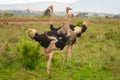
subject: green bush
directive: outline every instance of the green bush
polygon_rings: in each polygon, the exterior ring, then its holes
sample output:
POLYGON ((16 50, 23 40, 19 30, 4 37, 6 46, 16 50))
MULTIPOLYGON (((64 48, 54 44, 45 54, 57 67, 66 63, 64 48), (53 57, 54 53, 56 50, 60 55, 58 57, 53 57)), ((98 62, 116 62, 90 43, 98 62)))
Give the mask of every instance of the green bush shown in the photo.
POLYGON ((75 25, 78 26, 82 26, 82 23, 84 22, 76 22, 75 25))
POLYGON ((40 57, 39 53, 40 55, 40 45, 35 42, 27 40, 23 40, 19 42, 18 45, 17 50, 20 51, 18 52, 22 54, 21 55, 20 59, 23 66, 24 67, 27 69, 33 70, 33 68, 34 70, 37 65, 39 61, 40 57))

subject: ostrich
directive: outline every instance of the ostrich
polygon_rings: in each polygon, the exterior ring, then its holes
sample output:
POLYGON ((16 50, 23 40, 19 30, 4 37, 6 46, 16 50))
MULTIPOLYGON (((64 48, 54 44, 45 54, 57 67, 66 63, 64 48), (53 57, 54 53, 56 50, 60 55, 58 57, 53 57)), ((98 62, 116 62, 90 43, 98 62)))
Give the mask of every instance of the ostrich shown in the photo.
MULTIPOLYGON (((50 26, 50 29, 53 31, 57 31, 58 34, 63 34, 61 35, 69 36, 69 39, 67 43, 68 45, 67 52, 67 56, 71 56, 72 54, 72 46, 71 46, 76 40, 76 36, 74 32, 69 28, 71 15, 69 13, 70 10, 73 10, 69 7, 67 7, 66 10, 66 22, 63 22, 61 27, 57 28, 54 28, 52 23, 50 26)), ((53 20, 53 6, 51 9, 49 6, 51 13, 51 17, 53 20)))
MULTIPOLYGON (((77 37, 76 37, 75 33, 71 30, 69 26, 70 24, 70 20, 72 16, 73 15, 69 14, 69 11, 73 9, 69 8, 71 7, 67 7, 66 10, 66 26, 67 32, 67 36, 69 36, 69 39, 67 43, 68 47, 67 48, 67 56, 70 57, 72 56, 72 46, 75 42, 77 37)), ((59 30, 58 29, 58 31, 59 31, 59 30)))
POLYGON ((51 72, 50 71, 50 68, 51 60, 55 50, 61 50, 65 47, 67 40, 68 42, 69 37, 63 36, 65 35, 60 35, 55 31, 51 31, 45 32, 41 34, 37 33, 38 32, 34 29, 28 29, 28 36, 38 42, 39 42, 40 45, 44 48, 47 62, 47 73, 51 72))
MULTIPOLYGON (((71 14, 69 14, 69 10, 73 10, 69 7, 67 7, 66 10, 66 14, 67 24, 67 28, 68 34, 69 36, 71 32, 73 40, 74 41, 70 41, 69 39, 68 43, 69 42, 67 50, 67 56, 72 56, 72 46, 75 41, 76 41, 75 36, 76 34, 77 37, 81 37, 81 33, 82 34, 87 30, 88 24, 87 26, 88 21, 84 21, 82 25, 82 27, 77 26, 70 24, 70 20, 71 14), (74 32, 74 33, 73 34, 73 32, 74 32), (75 34, 75 35, 74 36, 74 34, 75 34)), ((65 31, 64 27, 63 30, 61 30, 59 29, 63 29, 61 27, 55 28, 54 27, 51 23, 50 27, 51 31, 55 31, 60 32, 61 31, 61 33, 65 31)))
MULTIPOLYGON (((82 34, 87 30, 89 21, 85 21, 83 22, 81 28, 80 26, 76 26, 71 24, 69 26, 72 31, 76 34, 77 38, 81 37, 82 34)), ((50 27, 51 32, 52 31, 57 31, 62 27, 54 28, 54 27, 52 24, 50 27)))
MULTIPOLYGON (((66 35, 64 36, 69 36, 69 39, 67 43, 68 44, 67 55, 67 56, 71 56, 71 46, 76 40, 76 36, 73 31, 69 28, 70 20, 71 15, 69 14, 69 10, 73 10, 69 7, 67 7, 66 10, 66 24, 64 23, 62 23, 62 25, 57 32, 59 34, 66 35)), ((54 17, 53 12, 53 6, 49 6, 51 16, 50 17, 50 22, 51 22, 50 26, 51 30, 54 29, 53 24, 54 17)), ((56 30, 55 29, 55 31, 56 31, 56 30)))

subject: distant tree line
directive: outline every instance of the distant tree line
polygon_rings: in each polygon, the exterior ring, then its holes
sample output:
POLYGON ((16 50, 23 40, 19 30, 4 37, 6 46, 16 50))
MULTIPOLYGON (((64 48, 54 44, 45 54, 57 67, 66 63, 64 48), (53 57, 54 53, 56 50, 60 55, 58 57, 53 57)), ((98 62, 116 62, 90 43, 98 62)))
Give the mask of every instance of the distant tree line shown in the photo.
MULTIPOLYGON (((0 16, 4 18, 6 17, 19 16, 35 16, 39 17, 44 16, 42 17, 49 16, 50 16, 50 10, 47 8, 45 11, 41 12, 36 12, 38 13, 33 12, 29 9, 23 10, 7 10, 3 12, 0 12, 0 16)), ((75 17, 80 18, 107 18, 107 19, 111 18, 120 19, 120 14, 116 15, 112 14, 107 14, 93 13, 81 12, 76 15, 74 15, 75 17)), ((63 15, 58 15, 61 16, 63 15)))
POLYGON ((78 13, 76 16, 76 17, 81 18, 87 18, 88 17, 88 13, 78 13))
POLYGON ((111 18, 120 19, 120 14, 116 15, 110 14, 106 14, 94 13, 89 13, 81 12, 77 14, 76 17, 79 18, 105 18, 107 19, 111 18))

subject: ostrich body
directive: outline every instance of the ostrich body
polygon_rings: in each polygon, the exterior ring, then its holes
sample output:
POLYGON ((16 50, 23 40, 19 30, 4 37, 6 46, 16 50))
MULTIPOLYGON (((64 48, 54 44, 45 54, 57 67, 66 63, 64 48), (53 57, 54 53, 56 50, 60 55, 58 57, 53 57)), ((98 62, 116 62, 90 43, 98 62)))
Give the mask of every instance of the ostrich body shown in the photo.
POLYGON ((72 16, 71 15, 70 13, 69 15, 69 10, 73 10, 71 8, 67 7, 66 10, 66 16, 67 24, 66 22, 67 32, 67 36, 69 36, 70 37, 67 43, 68 47, 67 48, 67 56, 70 57, 72 56, 72 45, 76 42, 76 38, 77 38, 75 33, 73 32, 69 26, 70 26, 70 21, 72 16))
MULTIPOLYGON (((72 55, 70 54, 72 54, 70 50, 72 50, 69 48, 72 48, 68 45, 72 45, 76 40, 76 36, 73 31, 69 28, 70 20, 71 15, 69 14, 69 10, 73 10, 69 7, 67 7, 66 10, 66 22, 61 24, 63 25, 58 29, 57 29, 53 31, 57 31, 58 34, 66 36, 69 36, 69 40, 67 41, 68 47, 67 55, 70 56, 72 55)), ((50 17, 50 21, 51 19, 50 23, 51 21, 50 28, 53 29, 52 25, 53 27, 53 18, 54 20, 53 11, 53 6, 49 6, 51 16, 50 17)))
POLYGON ((35 29, 29 29, 28 32, 29 37, 30 37, 36 41, 39 42, 40 45, 44 48, 47 62, 47 73, 49 73, 51 60, 55 50, 61 50, 65 47, 67 40, 68 42, 69 37, 63 36, 65 35, 60 35, 55 31, 49 31, 41 34, 37 33, 35 29))
POLYGON ((57 31, 58 33, 62 33, 66 31, 67 36, 71 36, 70 37, 68 41, 67 55, 68 56, 72 56, 72 46, 75 42, 76 41, 76 37, 81 37, 81 36, 87 29, 88 25, 86 24, 89 22, 85 21, 83 22, 82 27, 77 26, 70 24, 70 19, 71 15, 69 14, 69 10, 73 10, 71 8, 67 7, 66 10, 66 25, 56 28, 54 28, 54 27, 51 23, 50 27, 51 31, 57 31), (64 28, 65 27, 67 28, 64 28))
MULTIPOLYGON (((69 13, 70 10, 73 10, 69 7, 67 7, 66 10, 66 22, 64 22, 63 21, 62 26, 57 29, 56 27, 56 30, 53 26, 53 24, 50 25, 50 29, 54 31, 57 31, 58 34, 63 34, 61 35, 69 36, 69 40, 67 42, 68 47, 67 50, 67 56, 71 56, 72 54, 72 45, 75 43, 76 39, 76 35, 73 31, 72 28, 73 30, 73 26, 72 24, 70 29, 69 25, 70 27, 70 23, 71 15, 69 13)), ((51 13, 52 13, 52 12, 51 11, 51 13)))
MULTIPOLYGON (((81 27, 80 26, 75 26, 75 25, 70 24, 70 17, 72 16, 69 13, 70 10, 73 10, 69 7, 66 8, 66 23, 68 24, 66 26, 67 26, 67 29, 70 31, 69 29, 71 29, 76 34, 77 37, 80 37, 82 33, 84 33, 87 29, 88 25, 87 25, 89 23, 88 21, 84 21, 81 27)), ((51 20, 50 29, 51 31, 59 31, 61 29, 61 27, 64 27, 66 25, 62 24, 62 26, 58 27, 58 28, 54 28, 53 24, 54 14, 53 14, 54 12, 53 12, 53 6, 49 6, 49 9, 50 9, 50 14, 51 14, 50 20, 51 20), (64 26, 63 25, 64 25, 64 26)))
MULTIPOLYGON (((81 37, 81 35, 87 30, 88 24, 87 26, 87 21, 84 21, 81 27, 70 24, 69 27, 72 31, 76 34, 77 38, 81 37)), ((61 27, 56 28, 55 29, 53 25, 51 25, 50 28, 51 31, 58 31, 61 27)))

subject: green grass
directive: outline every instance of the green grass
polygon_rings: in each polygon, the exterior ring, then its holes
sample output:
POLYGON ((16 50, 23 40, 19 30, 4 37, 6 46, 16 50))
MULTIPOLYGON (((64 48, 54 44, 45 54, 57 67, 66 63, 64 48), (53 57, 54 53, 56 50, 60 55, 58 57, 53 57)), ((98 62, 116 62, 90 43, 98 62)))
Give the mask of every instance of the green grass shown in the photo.
MULTIPOLYGON (((49 30, 48 24, 34 25, 13 26, 12 25, 4 26, 6 25, 0 26, 0 80, 120 80, 120 24, 118 23, 106 23, 102 22, 104 23, 94 24, 90 24, 88 30, 78 39, 76 44, 73 47, 73 56, 70 58, 65 59, 66 55, 65 56, 66 48, 62 51, 56 51, 53 57, 51 67, 51 73, 49 74, 46 73, 46 61, 45 57, 42 53, 42 49, 37 42, 36 42, 32 40, 27 36, 27 32, 26 32, 28 28, 35 28, 40 33, 44 32, 49 30), (34 57, 33 53, 40 53, 35 65, 34 64, 34 69, 29 68, 25 68, 27 67, 23 65, 25 59, 27 63, 26 57, 27 59, 29 55, 24 55, 24 59, 23 56, 21 59, 22 53, 27 53, 33 56, 34 57), (23 47, 25 46, 26 48, 23 47), (28 50, 31 49, 33 50, 28 50)), ((29 63, 29 59, 27 64, 32 64, 30 63, 29 63)), ((30 61, 33 63, 35 62, 30 61)))

